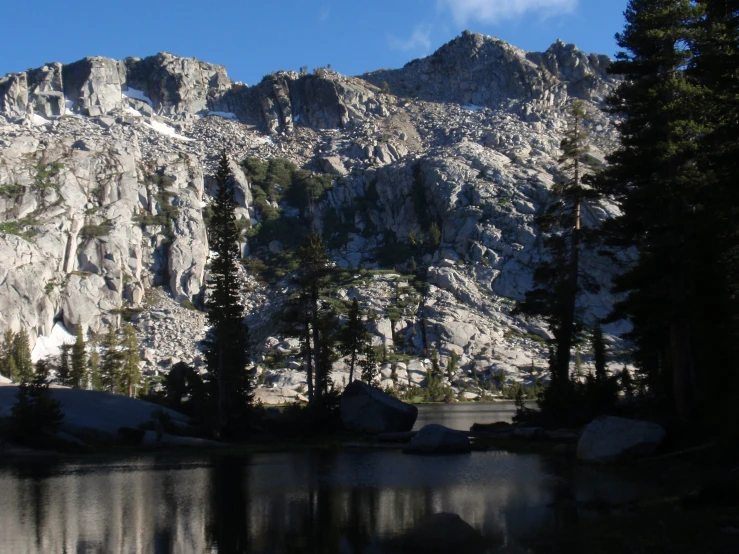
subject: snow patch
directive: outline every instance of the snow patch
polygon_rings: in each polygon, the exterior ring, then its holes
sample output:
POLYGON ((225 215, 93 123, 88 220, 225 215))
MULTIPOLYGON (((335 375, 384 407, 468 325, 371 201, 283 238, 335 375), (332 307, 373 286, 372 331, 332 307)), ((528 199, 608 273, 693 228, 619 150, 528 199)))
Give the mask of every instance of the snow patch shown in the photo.
POLYGON ((213 111, 209 111, 207 116, 215 116, 231 120, 236 120, 238 119, 235 113, 229 112, 213 111))
POLYGON ((127 106, 124 111, 129 114, 135 117, 142 117, 142 114, 137 110, 129 106, 127 106))
POLYGON ((255 138, 254 141, 259 144, 274 144, 274 142, 271 136, 268 136, 264 137, 260 136, 255 138))
POLYGON ((153 120, 150 122, 144 122, 143 124, 148 127, 161 134, 174 138, 185 141, 194 141, 194 139, 178 134, 175 129, 161 122, 153 120))
POLYGON ((51 121, 46 119, 43 117, 37 114, 33 114, 31 120, 32 124, 37 126, 41 125, 45 125, 51 123, 51 121))
POLYGON ((73 114, 74 112, 74 101, 70 100, 69 99, 65 97, 64 99, 65 105, 65 115, 73 114))
POLYGON ((300 114, 296 114, 298 115, 295 115, 293 119, 294 119, 294 122, 299 122, 300 118, 300 114))
POLYGON ((31 356, 34 363, 40 359, 48 357, 56 357, 60 355, 61 351, 61 346, 66 344, 70 345, 75 343, 76 337, 67 330, 61 322, 57 322, 54 326, 49 336, 39 336, 34 346, 31 356))
POLYGON ((468 105, 463 105, 462 107, 464 110, 471 111, 475 112, 484 110, 485 108, 481 106, 470 104, 468 105))
POLYGON ((143 93, 143 91, 129 87, 126 91, 122 91, 122 95, 128 98, 142 101, 146 103, 153 108, 153 104, 150 98, 143 93))

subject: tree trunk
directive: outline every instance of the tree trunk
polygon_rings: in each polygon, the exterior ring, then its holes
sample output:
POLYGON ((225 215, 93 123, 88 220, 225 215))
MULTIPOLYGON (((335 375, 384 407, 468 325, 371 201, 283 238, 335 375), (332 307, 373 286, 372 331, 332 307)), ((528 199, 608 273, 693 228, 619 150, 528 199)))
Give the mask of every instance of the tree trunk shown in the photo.
POLYGON ((695 409, 694 387, 695 371, 693 353, 693 334, 689 322, 686 276, 686 270, 683 261, 684 247, 678 227, 682 213, 679 199, 673 198, 670 204, 670 223, 672 228, 670 234, 669 304, 675 312, 669 323, 670 356, 672 364, 673 392, 676 413, 679 420, 683 422, 689 422, 694 415, 695 409))
POLYGON ((304 326, 305 356, 307 367, 307 376, 308 394, 309 404, 313 403, 314 399, 313 370, 311 339, 310 326, 309 319, 306 317, 304 326))
POLYGON ((349 384, 350 384, 354 381, 353 376, 356 360, 356 348, 352 348, 350 367, 349 384))
POLYGON ((224 348, 223 344, 218 344, 218 387, 219 391, 218 404, 218 429, 219 435, 222 428, 226 425, 227 421, 226 398, 226 388, 224 370, 225 365, 224 354, 224 348))
MULTIPOLYGON (((578 288, 579 264, 581 225, 581 200, 575 199, 573 206, 573 228, 571 233, 570 258, 568 276, 567 296, 564 300, 562 325, 558 342, 557 360, 559 384, 564 390, 569 383, 569 369, 574 332, 575 312, 578 288)), ((574 178, 573 183, 574 187, 580 187, 580 176, 579 159, 574 159, 574 178)))

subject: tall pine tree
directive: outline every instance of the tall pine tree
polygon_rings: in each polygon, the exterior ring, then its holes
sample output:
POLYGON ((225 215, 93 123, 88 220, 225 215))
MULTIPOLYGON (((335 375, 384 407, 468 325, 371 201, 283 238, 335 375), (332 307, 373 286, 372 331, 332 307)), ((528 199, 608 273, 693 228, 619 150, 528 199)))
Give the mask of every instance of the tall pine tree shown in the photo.
POLYGON ((33 378, 34 371, 31 356, 29 340, 28 334, 24 327, 14 336, 13 345, 13 356, 15 364, 18 383, 26 384, 30 383, 33 378))
POLYGON ((112 324, 109 324, 107 331, 103 338, 101 346, 103 350, 100 367, 100 381, 102 390, 115 393, 120 392, 119 386, 121 378, 122 355, 118 347, 118 342, 115 329, 112 324))
POLYGON ((609 222, 609 243, 617 247, 639 246, 638 262, 616 280, 618 292, 628 293, 626 300, 619 305, 618 315, 630 319, 635 327, 630 336, 637 346, 637 362, 652 384, 653 392, 671 398, 675 411, 682 420, 689 420, 696 410, 695 387, 699 361, 695 331, 697 298, 696 271, 700 264, 698 197, 705 182, 698 169, 697 161, 698 137, 704 132, 696 119, 696 108, 700 103, 701 91, 685 73, 693 55, 690 48, 699 11, 691 0, 630 0, 625 12, 626 28, 616 39, 622 50, 608 71, 625 79, 609 102, 611 112, 620 116, 621 147, 608 157, 609 167, 600 182, 603 191, 613 196, 620 206, 622 215, 609 222))
POLYGON ((362 317, 362 313, 357 298, 355 297, 349 310, 348 315, 348 320, 342 331, 341 342, 342 352, 346 355, 350 356, 350 362, 349 383, 353 382, 355 369, 358 355, 362 353, 367 340, 367 334, 362 317))
POLYGON ((217 190, 212 205, 209 234, 210 246, 214 254, 211 264, 206 305, 208 321, 210 326, 206 340, 206 358, 211 380, 211 391, 217 407, 217 432, 246 415, 246 410, 251 400, 252 383, 247 369, 248 359, 248 329, 244 322, 244 313, 240 298, 241 282, 238 272, 239 256, 238 244, 239 232, 236 225, 234 187, 234 181, 227 156, 223 151, 216 174, 217 190))
POLYGON ((321 326, 319 320, 321 316, 321 296, 328 284, 330 269, 328 256, 321 237, 316 233, 311 233, 304 241, 303 245, 298 249, 297 256, 300 264, 296 277, 296 282, 300 289, 303 302, 303 309, 307 334, 306 351, 312 355, 312 363, 308 362, 309 401, 320 401, 324 389, 317 384, 327 382, 326 378, 330 369, 321 358, 321 326))
POLYGON ((550 400, 547 408, 555 419, 566 420, 569 404, 568 397, 571 393, 570 370, 571 350, 583 328, 576 311, 577 299, 586 283, 580 271, 583 237, 582 208, 585 203, 595 201, 599 196, 592 187, 583 182, 587 172, 583 161, 589 149, 589 135, 585 127, 586 112, 582 102, 574 101, 568 110, 567 127, 561 145, 560 170, 562 178, 553 188, 547 209, 536 218, 540 230, 548 234, 544 242, 547 257, 535 268, 534 275, 535 288, 526 293, 525 300, 517 305, 516 312, 541 317, 546 321, 553 335, 553 349, 550 355, 551 381, 546 395, 550 400))
POLYGON ((122 360, 120 375, 120 390, 128 396, 135 397, 135 390, 140 380, 140 371, 139 364, 140 360, 139 345, 133 325, 129 323, 124 327, 123 334, 120 345, 122 360))
POLYGON ((86 346, 80 321, 78 320, 77 324, 75 344, 72 347, 71 362, 70 383, 72 387, 76 388, 87 389, 87 359, 86 346))

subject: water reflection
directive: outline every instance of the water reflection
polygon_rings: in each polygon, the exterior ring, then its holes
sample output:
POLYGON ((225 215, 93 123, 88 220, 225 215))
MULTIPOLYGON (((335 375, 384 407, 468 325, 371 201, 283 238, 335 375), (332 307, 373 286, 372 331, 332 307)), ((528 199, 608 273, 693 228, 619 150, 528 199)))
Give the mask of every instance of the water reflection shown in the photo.
POLYGON ((144 458, 117 464, 65 464, 50 466, 0 467, 0 552, 157 553, 247 552, 264 553, 386 553, 389 540, 407 531, 425 518, 439 512, 454 512, 487 538, 502 536, 510 548, 522 537, 570 524, 600 502, 627 502, 644 492, 644 483, 630 483, 593 469, 557 470, 537 456, 487 452, 441 457, 406 456, 397 451, 328 451, 253 455, 248 457, 183 460, 144 458))
MULTIPOLYGON (((453 429, 468 430, 475 423, 493 423, 499 421, 511 422, 516 410, 514 402, 492 402, 488 403, 464 403, 444 405, 437 404, 433 405, 418 405, 419 412, 418 417, 413 429, 417 430, 429 423, 434 423, 443 425, 453 429)), ((532 408, 536 406, 535 402, 526 402, 527 406, 532 408)))

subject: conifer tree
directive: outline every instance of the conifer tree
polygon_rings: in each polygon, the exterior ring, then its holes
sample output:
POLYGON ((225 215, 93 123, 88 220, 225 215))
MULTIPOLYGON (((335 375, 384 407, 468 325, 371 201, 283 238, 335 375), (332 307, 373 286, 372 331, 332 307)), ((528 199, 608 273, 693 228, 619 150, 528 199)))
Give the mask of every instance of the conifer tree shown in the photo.
POLYGON ((576 303, 584 284, 580 272, 583 233, 581 212, 584 203, 596 200, 599 196, 591 186, 584 184, 585 170, 583 160, 589 149, 589 136, 584 125, 586 114, 582 101, 574 101, 568 111, 566 132, 560 146, 562 153, 559 161, 562 178, 553 188, 550 201, 544 213, 536 217, 540 230, 551 234, 544 240, 548 258, 536 267, 534 273, 535 288, 527 292, 525 300, 517 305, 515 312, 542 317, 548 324, 554 337, 555 356, 550 357, 552 394, 558 394, 564 398, 569 394, 571 350, 582 328, 577 316, 576 303))
POLYGON ((703 87, 698 109, 704 131, 699 135, 699 165, 707 192, 701 196, 696 216, 700 221, 697 231, 701 257, 696 278, 696 288, 701 291, 701 301, 694 303, 700 320, 692 325, 700 348, 698 355, 701 363, 695 379, 706 415, 723 422, 736 420, 737 412, 728 413, 727 406, 739 406, 739 376, 735 370, 735 362, 739 357, 739 327, 736 323, 736 315, 739 311, 739 224, 739 190, 736 185, 739 168, 739 42, 739 2, 735 0, 702 0, 696 3, 704 10, 695 27, 697 31, 691 46, 694 58, 686 73, 703 87))
POLYGON ((103 390, 103 386, 101 378, 100 365, 99 341, 96 335, 93 335, 89 343, 90 349, 90 354, 88 359, 90 380, 91 389, 98 391, 103 390))
POLYGON ((365 355, 364 359, 359 362, 362 369, 361 377, 363 382, 370 386, 377 387, 379 386, 379 375, 378 362, 375 349, 372 345, 370 340, 365 345, 364 353, 365 355))
POLYGON ((312 364, 308 364, 309 378, 309 401, 321 401, 322 390, 311 384, 311 370, 315 373, 313 377, 316 383, 325 382, 325 377, 331 369, 321 364, 321 331, 320 320, 321 296, 328 284, 330 272, 329 260, 321 237, 316 233, 311 233, 305 240, 302 246, 298 249, 297 256, 300 263, 296 278, 296 282, 300 288, 306 327, 311 338, 306 345, 306 351, 312 354, 312 364))
POLYGON ((602 329, 600 325, 597 325, 593 331, 592 344, 594 354, 595 376, 597 382, 601 383, 605 382, 608 376, 606 368, 606 347, 602 329))
POLYGON ((211 393, 217 407, 217 427, 218 431, 244 417, 251 399, 252 382, 247 369, 248 359, 248 329, 244 322, 244 312, 240 297, 241 283, 238 272, 239 258, 238 242, 239 232, 236 225, 234 181, 227 156, 223 151, 215 177, 217 186, 210 223, 210 248, 214 252, 208 284, 208 295, 206 303, 208 322, 210 327, 206 340, 206 359, 211 381, 211 393))
POLYGON ((575 351, 575 363, 574 376, 577 383, 581 382, 584 376, 583 369, 581 353, 579 347, 575 351))
POLYGON ((131 397, 135 396, 135 389, 140 380, 140 371, 139 366, 140 358, 138 341, 133 325, 129 323, 123 330, 123 336, 120 344, 122 360, 120 375, 120 383, 119 390, 131 397))
POLYGON ((696 309, 700 301, 696 296, 696 269, 700 267, 699 221, 703 216, 698 201, 706 181, 696 161, 703 129, 696 115, 702 92, 685 72, 693 55, 690 47, 701 8, 689 0, 630 0, 625 12, 626 28, 616 37, 621 51, 608 71, 625 79, 610 100, 610 111, 620 116, 621 147, 608 157, 609 165, 599 182, 601 190, 613 196, 619 204, 621 215, 607 224, 609 243, 616 248, 638 246, 639 261, 616 280, 616 292, 628 293, 626 300, 619 305, 616 316, 630 319, 634 327, 630 337, 636 345, 637 363, 650 378, 655 394, 670 394, 679 418, 686 421, 692 418, 696 408, 695 387, 700 361, 695 334, 696 309))
POLYGON ((26 384, 30 383, 33 377, 34 371, 31 356, 28 334, 24 327, 14 336, 13 345, 13 356, 15 364, 17 379, 19 383, 26 384))
POLYGON ((65 386, 71 386, 70 350, 71 346, 63 343, 60 348, 60 362, 57 371, 57 380, 60 385, 65 386))
POLYGON ((87 359, 86 346, 80 321, 78 319, 76 331, 76 339, 74 345, 72 346, 71 361, 70 384, 73 388, 87 389, 87 359))
POLYGON ((112 324, 109 324, 107 331, 103 338, 102 343, 103 352, 101 357, 100 372, 100 378, 102 390, 110 392, 120 392, 119 387, 122 362, 122 356, 119 350, 116 332, 112 324))
POLYGON ((32 370, 32 380, 21 384, 16 396, 17 400, 16 404, 11 407, 11 428, 15 435, 15 439, 21 442, 34 439, 46 432, 54 431, 64 417, 60 402, 52 398, 49 390, 48 377, 49 371, 48 366, 44 360, 39 360, 36 365, 35 373, 32 370))
POLYGON ((621 388, 627 398, 632 398, 635 393, 635 386, 631 374, 626 366, 624 366, 619 376, 621 388))
POLYGON ((13 355, 13 348, 15 333, 9 329, 5 331, 3 337, 2 348, 0 351, 0 374, 1 374, 11 379, 15 380, 17 376, 16 374, 17 370, 15 366, 15 361, 13 355))
POLYGON ((342 354, 350 356, 350 362, 349 383, 353 382, 354 378, 354 371, 356 364, 357 356, 363 352, 367 339, 367 333, 362 318, 362 313, 357 298, 355 297, 349 310, 347 323, 342 330, 341 342, 342 354))

